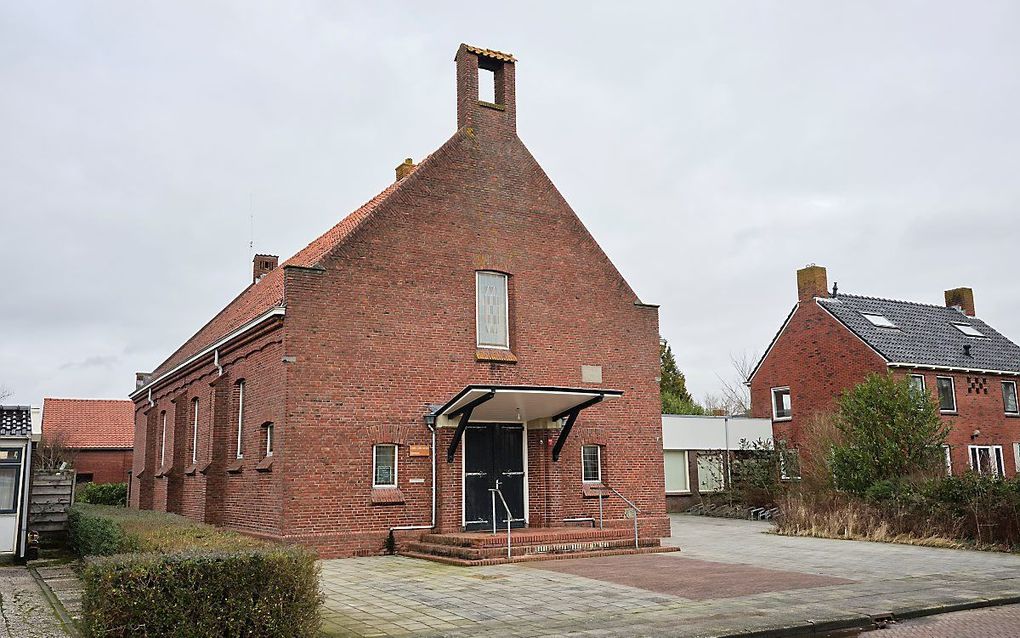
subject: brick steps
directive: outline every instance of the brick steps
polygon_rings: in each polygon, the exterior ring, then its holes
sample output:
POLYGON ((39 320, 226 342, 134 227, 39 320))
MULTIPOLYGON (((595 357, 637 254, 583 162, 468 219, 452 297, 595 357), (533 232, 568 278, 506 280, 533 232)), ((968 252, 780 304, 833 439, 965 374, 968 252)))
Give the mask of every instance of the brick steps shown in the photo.
POLYGON ((515 530, 511 535, 511 557, 507 559, 506 538, 504 533, 493 534, 473 532, 442 534, 426 534, 416 541, 408 543, 402 555, 431 560, 454 565, 488 565, 536 560, 671 551, 676 548, 662 548, 657 538, 639 538, 638 547, 634 547, 633 530, 628 528, 595 529, 587 528, 535 528, 515 530))
POLYGON ((632 545, 628 548, 607 549, 588 551, 579 551, 563 553, 536 553, 513 556, 508 560, 504 554, 502 558, 486 558, 473 560, 412 551, 401 551, 401 555, 450 565, 471 567, 526 562, 574 558, 584 558, 619 555, 659 553, 681 551, 676 547, 667 547, 655 545, 635 549, 632 545))

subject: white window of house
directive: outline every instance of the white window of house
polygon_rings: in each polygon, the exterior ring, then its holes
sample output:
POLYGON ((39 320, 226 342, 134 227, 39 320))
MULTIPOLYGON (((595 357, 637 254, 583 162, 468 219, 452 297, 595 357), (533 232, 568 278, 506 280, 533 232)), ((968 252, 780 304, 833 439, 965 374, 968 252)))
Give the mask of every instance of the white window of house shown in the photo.
POLYGON ((192 464, 197 463, 197 448, 198 438, 199 416, 199 399, 195 397, 192 401, 192 408, 193 406, 192 415, 193 419, 192 428, 192 464))
POLYGON ((238 406, 237 423, 236 446, 236 459, 243 459, 243 434, 244 412, 245 386, 245 382, 242 380, 238 382, 238 406))
POLYGON ((956 412, 957 408, 955 396, 955 385, 952 377, 937 377, 937 383, 940 411, 945 412, 956 412))
POLYGON ((779 459, 780 465, 780 475, 782 480, 797 480, 801 479, 800 463, 798 450, 787 449, 781 452, 779 459))
POLYGON ((487 271, 476 271, 476 323, 477 347, 509 349, 508 315, 508 296, 507 275, 502 273, 487 271))
POLYGON ((919 374, 912 374, 909 376, 911 388, 916 390, 921 393, 925 393, 925 379, 923 375, 919 374))
POLYGON ((983 475, 999 477, 1004 477, 1004 469, 1002 447, 995 444, 995 446, 969 446, 971 469, 983 475))
POLYGON ((772 388, 772 396, 773 420, 788 420, 792 418, 792 413, 791 396, 789 387, 772 388))
POLYGON ((721 454, 713 453, 698 453, 697 462, 699 493, 715 492, 723 489, 724 484, 723 463, 723 459, 721 454))
POLYGON ((166 438, 166 434, 167 416, 165 410, 161 414, 161 433, 160 456, 160 467, 162 468, 165 464, 166 438))
POLYGON ((951 446, 944 444, 942 446, 944 453, 944 464, 947 476, 952 476, 952 467, 951 446))
POLYGON ((871 313, 861 313, 871 324, 877 327, 888 328, 898 328, 893 322, 883 315, 871 313))
POLYGON ((266 448, 265 452, 267 457, 273 455, 274 443, 274 424, 270 422, 266 424, 266 448))
POLYGON ((687 493, 690 491, 689 484, 689 474, 687 452, 686 450, 664 450, 664 459, 665 489, 666 493, 687 493))
POLYGON ((984 337, 985 335, 973 326, 969 324, 959 323, 953 323, 952 325, 965 335, 975 337, 984 337))
POLYGON ((1020 409, 1018 409, 1017 388, 1015 381, 1001 381, 1004 410, 1005 414, 1016 415, 1020 414, 1020 409))
POLYGON ((1020 476, 1020 442, 1014 442, 1013 446, 1015 465, 1015 475, 1020 476))
POLYGON ((395 488, 397 485, 397 446, 394 444, 376 444, 373 449, 373 488, 395 488))
POLYGON ((583 445, 581 449, 582 459, 582 481, 588 483, 596 483, 601 482, 601 449, 599 445, 583 445))

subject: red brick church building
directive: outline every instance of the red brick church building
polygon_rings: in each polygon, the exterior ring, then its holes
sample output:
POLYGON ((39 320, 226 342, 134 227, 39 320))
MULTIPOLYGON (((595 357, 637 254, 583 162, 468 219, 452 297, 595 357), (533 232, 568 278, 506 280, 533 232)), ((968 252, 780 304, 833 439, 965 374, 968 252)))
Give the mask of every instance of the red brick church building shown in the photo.
MULTIPOLYGON (((399 550, 421 554, 457 544, 456 534, 513 525, 515 539, 547 539, 553 529, 576 549, 603 550, 635 546, 632 501, 644 552, 670 533, 663 495, 657 308, 640 301, 516 134, 515 59, 509 54, 462 45, 456 53, 457 131, 419 164, 401 163, 395 183, 280 265, 274 256, 255 256, 253 283, 151 373, 138 376, 135 393, 135 445, 131 505, 173 513, 261 536, 313 546, 324 556, 382 553, 392 532, 399 550), (494 84, 494 102, 479 101, 479 76, 494 84)), ((473 554, 446 553, 464 559, 491 556, 480 549, 473 554)), ((542 550, 515 546, 515 554, 542 550)))

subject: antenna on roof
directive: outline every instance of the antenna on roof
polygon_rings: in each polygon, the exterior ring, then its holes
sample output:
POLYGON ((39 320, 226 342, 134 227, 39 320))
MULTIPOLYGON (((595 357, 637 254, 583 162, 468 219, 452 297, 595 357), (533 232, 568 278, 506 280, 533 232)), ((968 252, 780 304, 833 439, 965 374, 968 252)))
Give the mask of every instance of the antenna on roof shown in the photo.
POLYGON ((838 282, 834 282, 831 297, 836 297, 838 293, 838 282))
POLYGON ((249 208, 250 228, 249 251, 249 258, 253 258, 254 254, 254 227, 255 219, 253 207, 253 193, 249 192, 249 208))

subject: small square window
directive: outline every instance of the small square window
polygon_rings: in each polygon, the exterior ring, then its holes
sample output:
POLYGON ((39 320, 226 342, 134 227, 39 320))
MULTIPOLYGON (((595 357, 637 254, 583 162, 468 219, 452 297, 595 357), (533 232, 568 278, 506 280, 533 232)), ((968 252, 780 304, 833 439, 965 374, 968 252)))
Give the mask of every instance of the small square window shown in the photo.
POLYGON ((952 325, 965 335, 975 337, 984 337, 985 335, 973 326, 969 324, 957 323, 953 323, 952 325))
POLYGON ((925 393, 925 379, 923 375, 917 374, 911 374, 909 378, 911 388, 921 393, 925 393))
POLYGON ((937 377, 937 382, 940 412, 956 412, 957 409, 955 395, 955 385, 952 377, 937 377))
POLYGON ((792 418, 792 410, 790 388, 772 388, 773 406, 773 418, 776 420, 787 420, 792 418))
POLYGON ((897 328, 897 326, 884 315, 871 313, 861 313, 871 324, 877 327, 888 328, 897 328))
POLYGON ((1016 381, 1003 381, 1001 384, 1003 397, 1004 413, 1014 415, 1020 414, 1020 406, 1018 406, 1017 391, 1016 381))
POLYGON ((373 465, 373 488, 395 488, 397 485, 397 457, 396 453, 397 447, 395 444, 382 444, 374 446, 373 454, 374 458, 373 465))
POLYGON ((583 445, 581 449, 582 455, 582 481, 588 483, 596 483, 601 482, 601 450, 599 445, 583 445))

